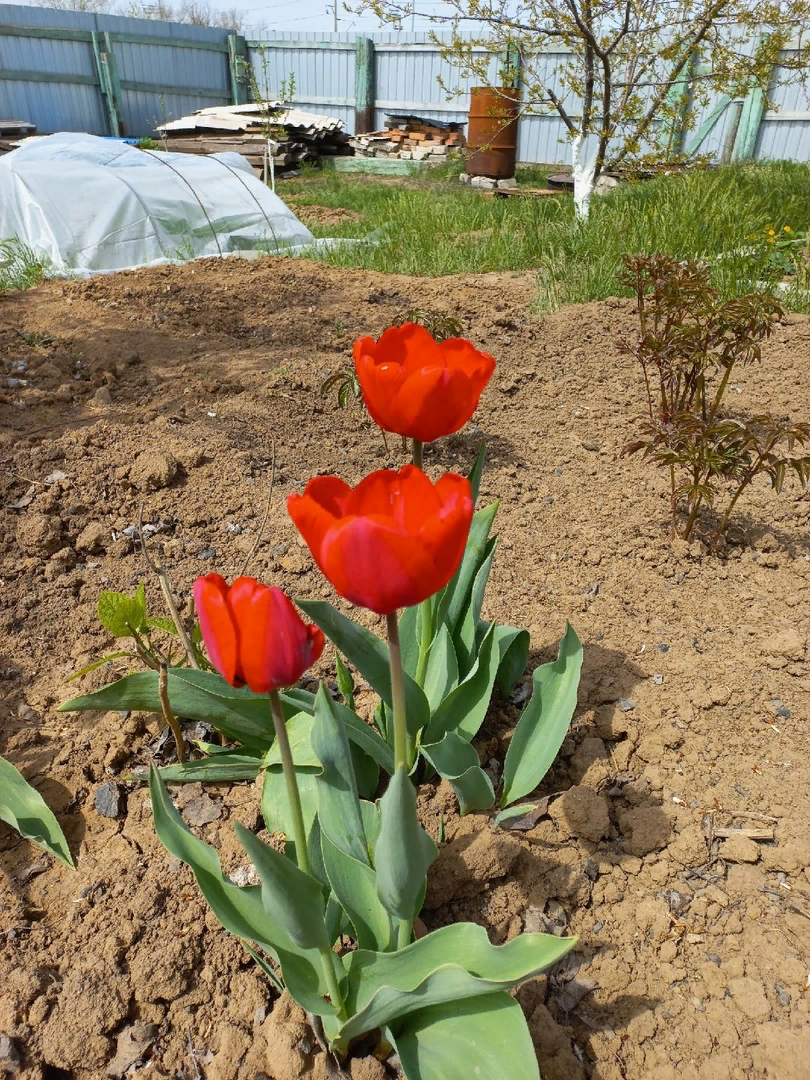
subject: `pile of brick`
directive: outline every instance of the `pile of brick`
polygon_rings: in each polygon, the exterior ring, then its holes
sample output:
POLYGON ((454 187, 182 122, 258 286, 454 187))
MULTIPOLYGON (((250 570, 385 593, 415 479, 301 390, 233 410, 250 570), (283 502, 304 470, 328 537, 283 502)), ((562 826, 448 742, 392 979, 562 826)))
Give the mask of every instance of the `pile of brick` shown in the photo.
POLYGON ((439 164, 446 161, 451 151, 462 149, 465 145, 462 123, 437 121, 432 119, 413 115, 391 114, 386 117, 386 126, 383 130, 353 136, 349 141, 356 156, 391 158, 426 162, 430 164, 439 164))

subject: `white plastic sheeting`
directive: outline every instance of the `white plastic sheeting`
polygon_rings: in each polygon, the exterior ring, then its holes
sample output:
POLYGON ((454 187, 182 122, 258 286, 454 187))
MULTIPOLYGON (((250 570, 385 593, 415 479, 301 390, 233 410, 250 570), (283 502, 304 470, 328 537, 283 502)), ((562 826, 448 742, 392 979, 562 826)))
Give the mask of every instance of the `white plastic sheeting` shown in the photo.
POLYGON ((61 133, 28 141, 0 159, 0 239, 18 238, 57 272, 80 276, 202 257, 247 252, 292 253, 315 243, 311 233, 272 191, 261 182, 241 155, 232 153, 209 156, 143 151, 124 143, 82 134, 61 133))

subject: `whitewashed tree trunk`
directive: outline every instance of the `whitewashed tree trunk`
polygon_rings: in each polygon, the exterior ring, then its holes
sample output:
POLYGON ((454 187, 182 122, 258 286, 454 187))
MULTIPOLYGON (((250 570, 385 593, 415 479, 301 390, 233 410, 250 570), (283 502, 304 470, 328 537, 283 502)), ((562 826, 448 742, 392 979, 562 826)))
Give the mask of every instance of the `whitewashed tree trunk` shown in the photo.
POLYGON ((590 202, 594 188, 594 178, 596 163, 595 155, 591 161, 584 160, 584 147, 585 137, 579 133, 572 142, 572 166, 574 185, 574 198, 577 217, 581 220, 587 220, 590 202))

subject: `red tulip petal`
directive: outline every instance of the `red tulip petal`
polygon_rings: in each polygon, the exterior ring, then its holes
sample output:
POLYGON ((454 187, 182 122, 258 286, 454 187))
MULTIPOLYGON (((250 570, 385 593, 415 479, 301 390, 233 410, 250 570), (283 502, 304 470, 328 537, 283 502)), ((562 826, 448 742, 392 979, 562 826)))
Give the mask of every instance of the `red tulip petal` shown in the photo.
POLYGON ((237 632, 227 601, 228 585, 219 574, 210 574, 197 579, 194 586, 194 596, 196 612, 200 622, 203 639, 211 661, 217 671, 233 686, 241 685, 242 681, 238 677, 238 655, 237 632))
POLYGON ((428 371, 418 372, 410 376, 400 389, 396 401, 397 408, 403 426, 411 436, 423 442, 429 442, 459 430, 468 421, 474 410, 477 400, 471 380, 462 372, 446 368, 433 368, 428 371))
POLYGON ((287 507, 288 513, 308 546, 319 568, 325 573, 321 552, 325 536, 344 514, 345 504, 352 495, 352 489, 342 481, 335 477, 319 477, 310 481, 303 496, 292 494, 287 498, 287 507))
POLYGON ((476 349, 470 342, 464 339, 449 339, 439 344, 440 351, 448 368, 461 371, 470 377, 476 389, 479 397, 495 369, 496 363, 493 357, 476 349))
POLYGON ((346 506, 347 515, 375 516, 389 519, 390 526, 403 528, 407 532, 414 534, 418 531, 425 517, 439 512, 442 503, 429 479, 420 469, 408 464, 397 472, 393 470, 379 470, 369 475, 357 485, 346 506))
POLYGON ((239 665, 242 678, 255 693, 265 693, 270 687, 268 648, 268 636, 270 601, 270 588, 250 578, 238 578, 232 584, 229 596, 229 605, 237 628, 239 665))
POLYGON ((280 688, 294 684, 319 656, 323 649, 324 641, 322 632, 313 626, 304 623, 290 600, 282 590, 272 587, 270 591, 270 603, 267 645, 270 679, 273 687, 280 688))
POLYGON ((438 344, 426 329, 414 323, 409 323, 399 327, 392 327, 386 330, 378 341, 375 354, 375 361, 378 365, 385 364, 393 364, 402 365, 409 373, 426 366, 444 366, 438 344))
POLYGON ((400 387, 408 374, 401 365, 393 363, 377 364, 372 354, 364 354, 356 358, 356 373, 362 389, 365 404, 373 420, 382 428, 400 434, 398 417, 396 409, 396 398, 400 387))
POLYGON ((388 521, 366 517, 350 517, 329 533, 324 543, 324 571, 339 594, 354 603, 381 614, 388 614, 399 608, 413 605, 433 594, 441 585, 434 586, 435 571, 430 553, 420 539, 392 528, 388 521))
POLYGON ((463 557, 472 518, 473 508, 470 484, 466 478, 455 474, 444 474, 436 484, 436 490, 442 500, 441 513, 425 520, 419 533, 419 538, 433 558, 438 589, 448 582, 455 572, 463 557))
POLYGON ((373 360, 376 353, 377 343, 373 338, 368 336, 357 340, 354 344, 353 349, 353 357, 356 365, 362 356, 367 355, 373 360))

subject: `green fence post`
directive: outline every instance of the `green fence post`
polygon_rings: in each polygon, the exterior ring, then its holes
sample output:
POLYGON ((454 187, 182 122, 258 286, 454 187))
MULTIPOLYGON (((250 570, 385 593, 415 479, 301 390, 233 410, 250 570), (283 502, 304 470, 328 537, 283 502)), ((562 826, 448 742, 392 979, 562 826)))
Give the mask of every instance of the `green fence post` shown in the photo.
MULTIPOLYGON (((731 156, 731 161, 737 163, 754 158, 758 133, 765 112, 767 95, 759 86, 754 84, 752 79, 747 95, 744 100, 738 128, 731 156)), ((766 38, 760 38, 758 48, 763 44, 766 38)))
POLYGON ((662 125, 662 137, 659 141, 659 145, 669 158, 676 157, 682 153, 685 135, 692 103, 692 81, 696 73, 697 53, 693 51, 677 78, 673 82, 667 95, 667 106, 672 109, 671 118, 662 125))
POLYGON ((376 98, 375 79, 375 53, 373 40, 363 37, 357 37, 355 45, 355 134, 373 131, 375 126, 374 115, 376 98))
POLYGON ((227 38, 232 104, 237 105, 248 103, 248 53, 246 40, 242 35, 230 34, 227 38))
POLYGON ((92 31, 92 42, 101 93, 105 103, 111 135, 118 137, 126 134, 122 118, 121 87, 110 33, 92 31))

